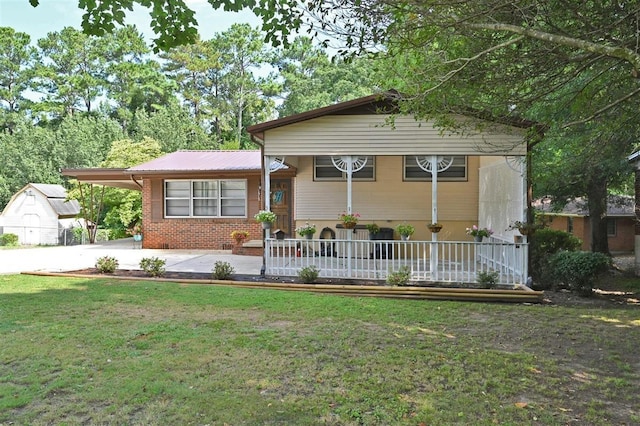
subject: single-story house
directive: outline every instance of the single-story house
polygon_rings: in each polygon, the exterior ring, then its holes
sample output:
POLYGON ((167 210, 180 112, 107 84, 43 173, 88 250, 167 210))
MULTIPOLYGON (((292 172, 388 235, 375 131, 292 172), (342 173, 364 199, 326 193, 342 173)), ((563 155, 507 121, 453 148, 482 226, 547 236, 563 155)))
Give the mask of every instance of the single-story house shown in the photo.
POLYGON ((385 92, 250 126, 248 130, 260 151, 180 151, 128 169, 63 170, 63 174, 76 177, 81 181, 143 190, 143 248, 227 248, 232 230, 248 230, 250 240, 258 241, 260 254, 264 240, 265 272, 270 275, 297 275, 301 267, 318 266, 321 276, 330 277, 383 279, 392 271, 404 266, 410 269, 411 279, 438 281, 475 281, 481 272, 496 271, 500 282, 525 284, 527 277, 527 243, 508 225, 526 218, 527 201, 526 176, 527 132, 532 123, 522 121, 496 122, 461 115, 451 117, 465 130, 445 131, 426 121, 398 113, 396 92, 385 92), (277 224, 265 233, 252 216, 262 208, 277 213, 277 224), (478 244, 465 231, 475 225, 493 229, 491 237, 478 244), (416 230, 410 241, 401 241, 393 229, 400 224, 411 224, 416 230), (318 229, 309 241, 301 239, 295 230, 308 222, 318 229), (365 225, 375 223, 385 231, 383 239, 372 243, 365 225), (360 216, 356 228, 350 230, 338 219, 342 212, 360 216), (444 225, 439 234, 426 226, 434 222, 444 225))
MULTIPOLYGON (((534 203, 534 207, 541 215, 544 222, 552 229, 569 232, 582 240, 582 250, 589 250, 591 245, 591 224, 587 202, 583 197, 571 199, 560 211, 555 211, 550 198, 537 199, 534 203)), ((634 200, 632 196, 610 195, 607 201, 607 237, 609 244, 609 250, 613 252, 633 252, 634 246, 634 231, 635 223, 634 200)))
MULTIPOLYGON (((582 250, 590 250, 591 234, 589 213, 586 199, 580 197, 571 200, 559 211, 554 210, 551 199, 547 198, 538 199, 534 203, 534 207, 541 215, 550 228, 569 232, 582 240, 582 250)), ((634 230, 635 224, 634 198, 629 196, 609 195, 607 205, 607 229, 608 243, 610 251, 616 253, 626 252, 631 253, 634 249, 634 230)))
POLYGON ((71 238, 66 230, 83 225, 75 218, 80 212, 79 203, 75 200, 66 201, 67 193, 63 186, 55 184, 29 183, 13 195, 0 216, 0 233, 10 233, 18 235, 19 244, 28 245, 54 245, 65 244, 64 238, 71 238))

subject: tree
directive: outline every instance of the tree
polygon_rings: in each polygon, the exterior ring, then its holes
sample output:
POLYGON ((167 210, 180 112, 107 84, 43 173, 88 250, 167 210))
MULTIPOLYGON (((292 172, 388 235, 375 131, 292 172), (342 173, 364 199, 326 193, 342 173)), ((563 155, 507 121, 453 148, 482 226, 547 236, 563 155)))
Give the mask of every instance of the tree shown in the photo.
POLYGON ((138 110, 129 129, 130 134, 136 141, 146 137, 159 141, 162 152, 173 152, 179 150, 215 149, 219 147, 220 141, 213 135, 208 135, 194 120, 183 107, 176 105, 159 108, 156 112, 148 113, 142 110, 138 110))
POLYGON ((106 66, 107 82, 106 91, 107 95, 114 105, 109 113, 120 122, 125 129, 130 123, 136 111, 140 109, 149 112, 155 111, 164 106, 178 102, 174 95, 175 85, 161 70, 160 64, 155 60, 148 58, 150 51, 141 34, 132 25, 116 30, 113 34, 103 36, 107 45, 106 53, 108 61, 106 66))
MULTIPOLYGON (((125 25, 126 11, 132 11, 135 4, 149 9, 151 20, 151 28, 158 37, 154 39, 154 51, 167 50, 173 47, 194 43, 198 39, 197 24, 194 11, 187 5, 185 0, 104 0, 99 2, 93 1, 81 1, 77 4, 85 13, 82 20, 82 27, 85 33, 96 36, 101 36, 108 33, 113 33, 117 27, 125 25)), ((263 19, 263 30, 268 31, 267 39, 275 45, 279 42, 279 37, 283 36, 286 43, 286 35, 299 24, 298 12, 293 8, 294 0, 208 0, 213 8, 236 12, 247 8, 263 19)), ((26 0, 34 7, 39 6, 40 0, 26 0)))
POLYGON ((91 112, 95 100, 103 93, 106 86, 105 70, 107 57, 105 40, 94 37, 89 37, 83 33, 70 27, 66 27, 60 32, 49 33, 46 37, 37 41, 43 59, 36 68, 37 74, 38 88, 45 96, 45 107, 48 112, 53 112, 58 116, 72 115, 77 111, 91 112))
POLYGON ((15 116, 21 109, 23 104, 28 104, 25 94, 30 86, 32 76, 31 72, 36 60, 36 50, 30 46, 30 36, 24 33, 15 32, 12 28, 0 27, 0 105, 2 105, 2 115, 0 123, 0 129, 4 128, 12 133, 17 123, 15 116))
POLYGON ((333 62, 323 48, 314 46, 312 39, 305 37, 298 37, 286 48, 280 50, 275 56, 273 61, 282 80, 281 95, 285 98, 278 108, 281 117, 369 95, 380 89, 373 83, 373 64, 370 60, 363 58, 356 58, 350 62, 337 56, 333 62))

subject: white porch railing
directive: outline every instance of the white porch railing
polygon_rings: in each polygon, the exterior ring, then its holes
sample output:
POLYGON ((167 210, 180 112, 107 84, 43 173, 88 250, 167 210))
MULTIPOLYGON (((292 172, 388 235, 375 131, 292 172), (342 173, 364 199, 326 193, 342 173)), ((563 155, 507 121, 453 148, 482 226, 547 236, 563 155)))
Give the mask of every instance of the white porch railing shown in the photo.
POLYGON ((265 274, 273 276, 296 276, 301 268, 314 265, 319 269, 321 277, 332 278, 386 280, 389 272, 398 271, 403 265, 410 268, 412 281, 445 282, 476 282, 480 272, 494 271, 498 273, 498 284, 525 284, 527 277, 527 259, 528 245, 524 243, 512 243, 489 237, 485 242, 425 241, 319 239, 310 240, 302 239, 287 239, 283 240, 269 239, 265 240, 265 274))

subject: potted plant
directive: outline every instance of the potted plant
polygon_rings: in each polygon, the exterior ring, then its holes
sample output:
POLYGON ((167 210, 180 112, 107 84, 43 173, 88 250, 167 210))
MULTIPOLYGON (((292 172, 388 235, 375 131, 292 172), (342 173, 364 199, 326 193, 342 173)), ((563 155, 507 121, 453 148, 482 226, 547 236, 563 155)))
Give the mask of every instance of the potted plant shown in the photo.
POLYGON ((376 223, 373 223, 365 225, 369 233, 370 238, 372 238, 374 235, 379 233, 380 232, 380 228, 376 223))
POLYGON ((339 217, 343 224, 345 228, 350 229, 354 229, 360 217, 360 213, 347 213, 343 212, 339 217))
POLYGON ((488 237, 493 234, 493 231, 489 228, 480 228, 476 225, 474 225, 470 228, 466 228, 466 234, 469 235, 473 236, 475 241, 477 242, 481 242, 482 241, 484 237, 488 237))
POLYGON ((135 222, 134 225, 127 229, 127 233, 133 237, 134 241, 138 242, 142 241, 142 227, 140 222, 135 222))
POLYGON ((535 224, 524 222, 519 221, 515 221, 506 229, 509 230, 517 229, 522 236, 527 236, 533 234, 540 226, 535 224))
POLYGON ((436 233, 440 232, 443 227, 443 225, 439 223, 435 222, 427 225, 428 228, 431 232, 436 233))
POLYGON ((243 243, 249 236, 249 232, 248 231, 238 230, 234 230, 231 234, 231 238, 239 245, 243 243))
POLYGON ((276 214, 270 211, 266 210, 260 210, 259 212, 254 215, 255 220, 261 223, 262 223, 263 229, 267 229, 271 228, 271 225, 275 222, 277 217, 276 214))
POLYGON ((415 227, 413 225, 407 224, 401 224, 396 227, 397 232, 400 234, 402 241, 406 241, 410 239, 411 235, 413 235, 415 231, 415 227))
POLYGON ((311 224, 310 225, 308 221, 303 226, 296 228, 296 231, 299 235, 304 237, 308 239, 312 239, 316 231, 316 226, 311 224))

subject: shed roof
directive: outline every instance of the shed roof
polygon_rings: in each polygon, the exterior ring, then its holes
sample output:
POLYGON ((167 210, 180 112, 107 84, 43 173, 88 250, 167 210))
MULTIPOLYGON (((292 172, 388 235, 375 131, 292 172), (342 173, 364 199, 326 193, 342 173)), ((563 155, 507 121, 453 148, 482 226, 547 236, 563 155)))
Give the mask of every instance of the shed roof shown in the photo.
POLYGON ((30 183, 25 186, 18 193, 24 192, 32 188, 41 193, 45 198, 59 218, 72 218, 76 216, 80 213, 80 203, 76 200, 66 200, 67 192, 63 185, 54 184, 30 183))
POLYGON ((28 186, 35 188, 48 198, 58 198, 65 199, 67 195, 66 190, 64 187, 58 184, 50 184, 34 183, 30 183, 28 186))

